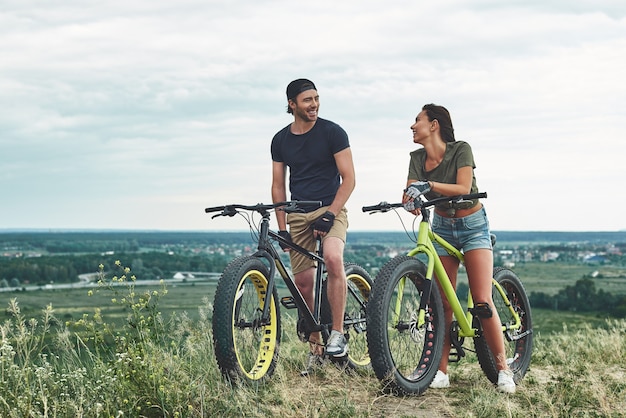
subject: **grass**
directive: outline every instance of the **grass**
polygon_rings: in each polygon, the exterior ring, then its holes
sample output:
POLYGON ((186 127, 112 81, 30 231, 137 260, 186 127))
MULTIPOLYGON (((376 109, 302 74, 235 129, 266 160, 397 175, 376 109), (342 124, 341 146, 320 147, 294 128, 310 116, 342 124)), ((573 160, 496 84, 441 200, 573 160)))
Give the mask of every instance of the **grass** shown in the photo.
POLYGON ((619 294, 626 294, 626 268, 622 267, 590 265, 576 263, 558 262, 543 263, 534 262, 532 263, 519 263, 515 265, 513 269, 522 280, 528 293, 535 292, 542 292, 550 295, 554 295, 560 290, 568 286, 574 285, 576 281, 584 277, 588 277, 595 272, 601 273, 603 277, 595 278, 596 289, 602 289, 608 293, 619 294))
POLYGON ((452 386, 447 390, 430 390, 420 397, 397 397, 383 394, 379 383, 371 371, 349 375, 329 365, 305 379, 299 373, 304 366, 306 347, 296 339, 294 312, 282 310, 283 332, 279 365, 274 376, 265 386, 232 387, 219 375, 213 351, 210 321, 213 287, 199 285, 152 289, 136 286, 128 271, 120 266, 119 288, 111 286, 113 279, 104 278, 99 289, 87 297, 87 290, 71 290, 51 293, 43 291, 12 294, 0 328, 0 417, 176 417, 242 416, 251 417, 279 416, 288 417, 504 417, 620 417, 626 409, 626 321, 612 321, 594 316, 537 310, 533 312, 536 334, 531 368, 514 395, 502 395, 492 387, 482 373, 473 354, 449 368, 452 386))

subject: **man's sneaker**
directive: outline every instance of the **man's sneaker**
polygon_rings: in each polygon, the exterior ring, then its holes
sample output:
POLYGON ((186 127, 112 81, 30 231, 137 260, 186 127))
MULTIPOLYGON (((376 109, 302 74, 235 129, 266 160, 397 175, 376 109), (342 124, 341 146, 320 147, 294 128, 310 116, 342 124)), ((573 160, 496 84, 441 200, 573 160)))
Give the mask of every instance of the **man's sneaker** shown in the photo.
POLYGON ((498 391, 506 393, 515 393, 516 389, 516 385, 513 379, 513 372, 510 370, 500 370, 498 376, 498 380, 497 387, 498 391))
POLYGON ((439 389, 448 388, 450 385, 449 379, 448 375, 443 372, 440 370, 438 370, 435 377, 431 383, 429 387, 432 388, 439 389))
POLYGON ((308 376, 313 373, 324 365, 326 361, 322 356, 310 352, 308 353, 307 364, 306 369, 301 371, 301 376, 308 376))
POLYGON ((344 335, 336 330, 332 330, 327 343, 325 351, 327 355, 335 357, 341 357, 347 354, 348 348, 348 344, 346 339, 344 335))

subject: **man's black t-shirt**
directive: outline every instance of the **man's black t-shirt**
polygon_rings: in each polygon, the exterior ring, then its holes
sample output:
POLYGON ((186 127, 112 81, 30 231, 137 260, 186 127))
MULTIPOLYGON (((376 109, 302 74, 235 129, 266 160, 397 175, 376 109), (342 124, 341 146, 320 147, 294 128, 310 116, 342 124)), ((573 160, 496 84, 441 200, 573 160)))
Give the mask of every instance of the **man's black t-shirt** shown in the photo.
POLYGON ((312 129, 304 134, 298 136, 290 132, 290 124, 277 133, 272 140, 271 147, 272 160, 283 163, 289 167, 289 188, 292 200, 322 201, 323 206, 327 206, 332 203, 340 184, 340 177, 333 154, 350 147, 347 134, 340 126, 333 122, 324 119, 318 118, 312 129))

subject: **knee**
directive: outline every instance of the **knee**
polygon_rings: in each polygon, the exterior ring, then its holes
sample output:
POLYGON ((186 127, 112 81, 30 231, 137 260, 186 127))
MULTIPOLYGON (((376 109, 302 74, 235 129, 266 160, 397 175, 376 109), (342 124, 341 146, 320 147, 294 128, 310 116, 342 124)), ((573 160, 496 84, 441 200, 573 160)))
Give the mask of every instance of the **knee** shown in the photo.
POLYGON ((305 280, 295 280, 295 283, 299 290, 303 293, 304 293, 307 291, 312 289, 312 286, 310 282, 305 280))
POLYGON ((492 308, 489 303, 485 302, 475 302, 474 307, 470 309, 470 312, 475 316, 479 318, 484 319, 490 318, 494 315, 493 314, 492 308))
POLYGON ((343 254, 335 252, 328 254, 324 253, 324 261, 328 272, 337 274, 339 271, 343 271, 343 254))
POLYGON ((295 275, 294 280, 296 285, 300 290, 307 289, 312 289, 313 287, 313 278, 310 274, 306 274, 309 272, 303 272, 295 275))

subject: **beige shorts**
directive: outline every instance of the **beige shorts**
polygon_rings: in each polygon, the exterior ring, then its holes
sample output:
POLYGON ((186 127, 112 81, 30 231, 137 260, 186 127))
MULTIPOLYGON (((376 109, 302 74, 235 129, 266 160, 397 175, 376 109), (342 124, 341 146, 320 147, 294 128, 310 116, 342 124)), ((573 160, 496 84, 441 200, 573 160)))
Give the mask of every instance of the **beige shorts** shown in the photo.
MULTIPOLYGON (((289 224, 289 232, 294 243, 312 252, 316 249, 316 240, 313 234, 312 224, 328 210, 328 205, 308 213, 293 213, 287 214, 287 224, 289 224)), ((336 215, 333 225, 330 230, 323 239, 324 240, 329 237, 335 237, 341 239, 345 244, 347 235, 348 221, 346 208, 342 208, 339 214, 336 215)), ((299 253, 294 250, 289 251, 291 264, 293 275, 312 267, 316 267, 316 262, 308 257, 299 253)))

